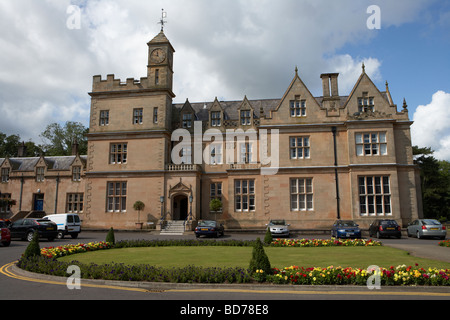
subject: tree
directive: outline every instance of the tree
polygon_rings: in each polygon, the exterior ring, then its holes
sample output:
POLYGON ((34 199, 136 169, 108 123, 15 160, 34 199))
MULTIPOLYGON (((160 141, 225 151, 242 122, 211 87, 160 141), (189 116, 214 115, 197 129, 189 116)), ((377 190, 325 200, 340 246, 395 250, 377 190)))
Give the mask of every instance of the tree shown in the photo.
POLYGON ((47 156, 66 156, 72 154, 72 145, 75 140, 79 145, 79 154, 87 154, 87 137, 88 129, 79 122, 67 121, 63 127, 57 123, 53 123, 47 126, 44 132, 41 133, 40 137, 43 138, 44 142, 43 148, 47 156))
POLYGON ((140 223, 140 211, 144 210, 145 206, 145 205, 141 200, 140 202, 139 200, 135 202, 133 206, 134 210, 138 211, 138 223, 140 223))
POLYGON ((15 134, 8 136, 0 131, 0 157, 4 158, 7 157, 17 157, 18 155, 19 145, 25 144, 26 150, 25 157, 33 157, 38 156, 42 154, 42 150, 40 146, 36 145, 32 140, 23 143, 19 135, 15 134))
POLYGON ((434 152, 431 148, 420 148, 414 145, 413 149, 413 153, 415 156, 415 161, 418 165, 420 169, 422 195, 423 203, 424 218, 439 218, 443 217, 448 219, 450 210, 450 163, 447 161, 440 161, 432 156, 434 152))

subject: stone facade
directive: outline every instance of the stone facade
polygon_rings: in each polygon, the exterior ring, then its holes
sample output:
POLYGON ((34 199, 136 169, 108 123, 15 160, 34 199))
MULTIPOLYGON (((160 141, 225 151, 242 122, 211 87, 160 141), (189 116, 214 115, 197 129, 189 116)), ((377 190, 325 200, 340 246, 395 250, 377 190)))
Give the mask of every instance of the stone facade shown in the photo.
MULTIPOLYGON (((300 78, 298 70, 281 99, 222 101, 215 100, 205 103, 172 103, 173 59, 175 51, 162 31, 148 44, 149 50, 147 77, 122 81, 109 74, 106 79, 94 75, 91 95, 91 110, 87 157, 75 156, 73 163, 83 162, 81 181, 75 182, 66 174, 58 173, 61 181, 57 207, 52 207, 52 199, 46 197, 55 184, 51 169, 46 165, 48 185, 29 183, 27 198, 39 187, 46 192, 44 209, 50 213, 67 210, 67 193, 82 192, 84 201, 81 215, 85 226, 104 228, 133 228, 136 222, 152 222, 158 226, 164 221, 184 220, 188 230, 200 219, 218 219, 228 228, 263 228, 270 219, 284 219, 295 229, 329 228, 337 218, 354 220, 365 228, 375 218, 386 217, 395 219, 404 225, 422 215, 418 169, 413 162, 408 111, 405 102, 400 112, 393 102, 387 84, 385 91, 380 91, 366 74, 363 66, 361 74, 349 96, 339 96, 337 73, 322 74, 323 96, 314 97, 300 78), (212 213, 208 205, 214 197, 222 202, 222 209, 212 213), (146 205, 143 212, 134 211, 133 204, 140 199, 146 205), (242 132, 246 139, 230 138, 230 133, 242 132), (262 142, 266 132, 269 140, 262 142), (264 157, 266 150, 271 162, 264 157)), ((11 168, 10 177, 17 176, 14 187, 8 181, 1 184, 2 192, 16 195, 21 171, 13 166, 14 159, 2 159, 1 168, 11 168)))

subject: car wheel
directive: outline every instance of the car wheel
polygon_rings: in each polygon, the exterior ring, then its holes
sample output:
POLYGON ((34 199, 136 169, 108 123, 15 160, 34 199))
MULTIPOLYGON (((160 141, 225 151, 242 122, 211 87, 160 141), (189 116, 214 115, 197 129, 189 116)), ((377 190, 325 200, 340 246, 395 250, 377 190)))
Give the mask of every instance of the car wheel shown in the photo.
POLYGON ((36 232, 33 231, 31 231, 27 233, 26 238, 27 241, 30 242, 33 240, 34 233, 36 232))
POLYGON ((416 235, 417 239, 421 239, 420 232, 418 231, 417 230, 416 235))
POLYGON ((64 232, 62 231, 58 231, 57 236, 58 239, 64 239, 64 232))
POLYGON ((8 247, 10 245, 11 241, 4 241, 6 242, 2 242, 3 246, 8 247))
POLYGON ((380 233, 378 230, 376 235, 377 239, 381 239, 382 238, 380 233))
POLYGON ((78 233, 74 233, 72 234, 71 235, 72 240, 73 239, 77 239, 78 237, 78 233))

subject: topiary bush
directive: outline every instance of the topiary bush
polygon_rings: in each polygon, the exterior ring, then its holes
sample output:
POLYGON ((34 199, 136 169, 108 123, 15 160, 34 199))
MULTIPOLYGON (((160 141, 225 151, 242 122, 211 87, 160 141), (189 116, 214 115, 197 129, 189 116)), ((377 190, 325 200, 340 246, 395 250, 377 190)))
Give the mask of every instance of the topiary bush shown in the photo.
POLYGON ((115 237, 113 228, 111 227, 106 237, 106 242, 111 243, 114 245, 115 243, 115 237))
POLYGON ((265 244, 269 245, 273 242, 273 238, 271 232, 270 233, 270 228, 267 228, 264 240, 265 244))
POLYGON ((39 233, 36 231, 35 230, 32 240, 27 247, 23 255, 24 258, 32 257, 41 255, 41 251, 39 243, 39 233))
POLYGON ((261 273, 261 269, 263 274, 268 275, 272 274, 272 271, 270 262, 268 257, 266 254, 261 241, 258 237, 253 248, 252 255, 252 257, 250 261, 249 270, 254 273, 258 271, 258 273, 261 273))

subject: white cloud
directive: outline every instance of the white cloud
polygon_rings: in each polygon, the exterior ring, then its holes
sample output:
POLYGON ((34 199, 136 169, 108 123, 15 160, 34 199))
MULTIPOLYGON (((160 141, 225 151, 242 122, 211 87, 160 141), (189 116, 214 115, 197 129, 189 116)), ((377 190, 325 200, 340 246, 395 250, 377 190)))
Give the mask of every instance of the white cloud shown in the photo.
POLYGON ((432 101, 427 105, 422 105, 418 106, 414 114, 413 119, 414 123, 412 127, 412 144, 421 147, 430 147, 435 151, 434 155, 437 159, 444 160, 450 160, 450 114, 448 111, 450 104, 450 94, 443 91, 437 91, 432 97, 432 101))
MULTIPOLYGON (((0 0, 0 29, 8 31, 0 33, 0 131, 10 134, 20 134, 23 139, 38 140, 37 136, 50 122, 81 121, 87 126, 90 105, 88 93, 91 89, 93 75, 115 74, 120 79, 146 77, 147 44, 159 31, 158 21, 163 7, 168 12, 166 33, 176 50, 174 62, 174 91, 177 96, 175 102, 213 100, 216 96, 226 99, 242 99, 246 95, 250 98, 280 98, 294 76, 294 69, 298 65, 300 75, 313 94, 321 94, 320 74, 326 72, 340 72, 340 94, 349 93, 361 71, 361 62, 365 63, 367 73, 375 80, 381 76, 381 63, 376 56, 354 57, 349 54, 336 55, 335 52, 347 44, 370 40, 376 34, 366 28, 367 10, 372 1, 266 0, 158 0, 152 1, 132 0, 123 1, 115 0, 0 0), (81 30, 67 29, 67 6, 77 3, 81 8, 81 30), (24 115, 33 121, 20 121, 24 115)), ((382 28, 413 21, 426 4, 426 0, 383 1, 377 1, 382 8, 382 28)))

